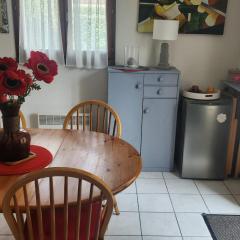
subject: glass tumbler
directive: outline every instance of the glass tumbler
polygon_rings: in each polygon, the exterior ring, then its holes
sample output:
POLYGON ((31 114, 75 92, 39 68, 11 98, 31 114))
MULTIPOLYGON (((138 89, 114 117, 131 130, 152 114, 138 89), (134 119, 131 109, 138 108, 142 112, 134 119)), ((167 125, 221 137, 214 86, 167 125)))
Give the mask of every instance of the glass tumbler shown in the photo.
POLYGON ((139 64, 139 47, 135 46, 125 46, 124 51, 124 65, 125 67, 138 68, 139 64))

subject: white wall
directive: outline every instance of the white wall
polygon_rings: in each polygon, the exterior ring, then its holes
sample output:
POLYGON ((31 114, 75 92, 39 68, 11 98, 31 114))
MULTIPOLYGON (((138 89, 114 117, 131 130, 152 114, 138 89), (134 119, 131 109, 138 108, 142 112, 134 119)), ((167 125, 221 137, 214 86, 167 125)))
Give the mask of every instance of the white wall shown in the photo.
MULTIPOLYGON (((181 34, 177 41, 170 43, 170 63, 178 68, 182 74, 182 81, 183 87, 188 87, 193 84, 198 84, 203 87, 210 85, 218 86, 220 82, 226 78, 228 69, 240 66, 240 35, 239 20, 240 0, 228 0, 228 8, 227 12, 224 36, 204 35, 187 35, 181 34)), ((117 64, 123 64, 124 60, 124 45, 138 45, 140 48, 140 64, 146 66, 151 66, 156 65, 160 51, 160 44, 152 40, 152 35, 148 33, 139 33, 136 31, 138 14, 138 0, 117 0, 117 16, 116 55, 116 60, 117 64)))
MULTIPOLYGON (((107 70, 88 70, 72 69, 63 67, 59 67, 59 73, 52 84, 48 85, 46 84, 42 84, 42 89, 39 91, 32 92, 30 96, 26 98, 26 102, 22 105, 21 109, 24 113, 30 126, 30 122, 32 123, 30 116, 37 113, 44 114, 66 114, 70 108, 78 103, 79 101, 89 99, 99 99, 106 100, 107 96, 107 70)), ((11 2, 12 1, 8 0, 8 11, 10 27, 10 34, 0 34, 0 57, 8 56, 15 57, 15 49, 13 25, 12 20, 12 15, 11 2)), ((31 126, 35 126, 35 124, 31 124, 31 126)))
POLYGON ((38 91, 31 92, 31 96, 26 98, 26 102, 22 106, 22 110, 24 114, 28 117, 28 122, 31 122, 31 126, 36 126, 33 118, 29 119, 31 114, 42 114, 65 115, 68 111, 72 107, 82 100, 91 99, 99 99, 106 100, 107 78, 107 70, 101 70, 91 71, 75 69, 67 69, 63 67, 59 67, 59 74, 55 79, 53 83, 49 84, 41 83, 42 90, 38 91))

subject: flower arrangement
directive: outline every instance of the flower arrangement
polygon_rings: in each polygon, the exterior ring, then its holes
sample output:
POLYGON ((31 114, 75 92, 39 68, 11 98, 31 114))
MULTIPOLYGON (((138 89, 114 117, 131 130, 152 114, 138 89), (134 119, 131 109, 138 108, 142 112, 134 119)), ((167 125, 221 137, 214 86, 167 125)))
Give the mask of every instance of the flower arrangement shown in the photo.
POLYGON ((49 85, 54 79, 58 72, 58 67, 55 61, 49 59, 47 55, 41 52, 37 51, 32 51, 29 58, 27 63, 23 65, 32 71, 32 76, 24 70, 20 69, 18 64, 15 59, 7 57, 0 58, 0 104, 6 103, 10 105, 13 104, 17 104, 21 105, 25 101, 25 97, 26 97, 30 94, 32 90, 40 90, 41 88, 38 81, 43 81, 49 85))
POLYGON ((34 90, 40 90, 41 88, 38 82, 43 81, 48 84, 52 82, 58 71, 57 65, 55 61, 51 60, 43 53, 36 51, 37 52, 32 51, 27 63, 23 65, 31 70, 32 74, 27 73, 25 70, 19 69, 18 63, 12 58, 5 57, 0 59, 0 109, 2 113, 3 131, 0 131, 0 161, 2 162, 9 163, 16 162, 21 160, 28 159, 30 152, 30 146, 31 136, 26 130, 20 129, 19 112, 21 104, 25 102, 25 98, 34 90))

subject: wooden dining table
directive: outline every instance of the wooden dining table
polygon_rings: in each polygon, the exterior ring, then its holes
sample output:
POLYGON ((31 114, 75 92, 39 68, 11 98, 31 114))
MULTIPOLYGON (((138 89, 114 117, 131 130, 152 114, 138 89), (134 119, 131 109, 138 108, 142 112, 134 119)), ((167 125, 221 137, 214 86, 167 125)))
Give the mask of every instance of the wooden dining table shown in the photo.
MULTIPOLYGON (((76 130, 40 129, 30 129, 29 131, 31 135, 31 144, 41 146, 49 150, 53 156, 53 160, 48 167, 69 167, 83 169, 101 178, 110 188, 114 194, 121 192, 134 182, 140 173, 141 172, 142 162, 140 155, 131 145, 124 140, 101 133, 88 131, 76 130)), ((13 175, 9 176, 0 176, 0 212, 2 212, 2 201, 5 194, 8 189, 22 175, 13 175)), ((41 197, 44 199, 46 204, 49 197, 49 193, 47 190, 43 192, 41 197)), ((40 180, 40 188, 44 188, 46 182, 40 180)), ((74 188, 68 193, 74 195, 76 192, 74 188)), ((61 184, 57 183, 55 187, 61 189, 61 184)), ((31 191, 31 184, 28 188, 28 191, 31 191)), ((33 207, 35 203, 33 199, 32 203, 33 207)), ((64 200, 59 199, 59 203, 64 200)), ((20 194, 18 198, 22 198, 20 194)))

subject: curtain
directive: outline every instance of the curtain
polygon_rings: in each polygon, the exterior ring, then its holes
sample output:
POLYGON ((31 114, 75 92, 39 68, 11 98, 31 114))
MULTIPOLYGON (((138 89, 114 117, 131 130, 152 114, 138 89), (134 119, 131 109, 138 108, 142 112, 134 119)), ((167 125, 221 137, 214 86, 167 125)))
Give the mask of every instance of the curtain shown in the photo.
POLYGON ((59 64, 64 64, 64 58, 62 42, 61 30, 59 8, 59 4, 58 0, 20 0, 19 13, 19 62, 22 63, 26 62, 27 58, 29 57, 30 51, 40 51, 46 53, 50 59, 55 59, 59 64))
POLYGON ((67 57, 66 62, 68 66, 75 66, 79 68, 96 69, 106 68, 108 63, 108 56, 107 52, 108 46, 107 41, 106 4, 106 0, 68 0, 68 25, 67 48, 67 57))

